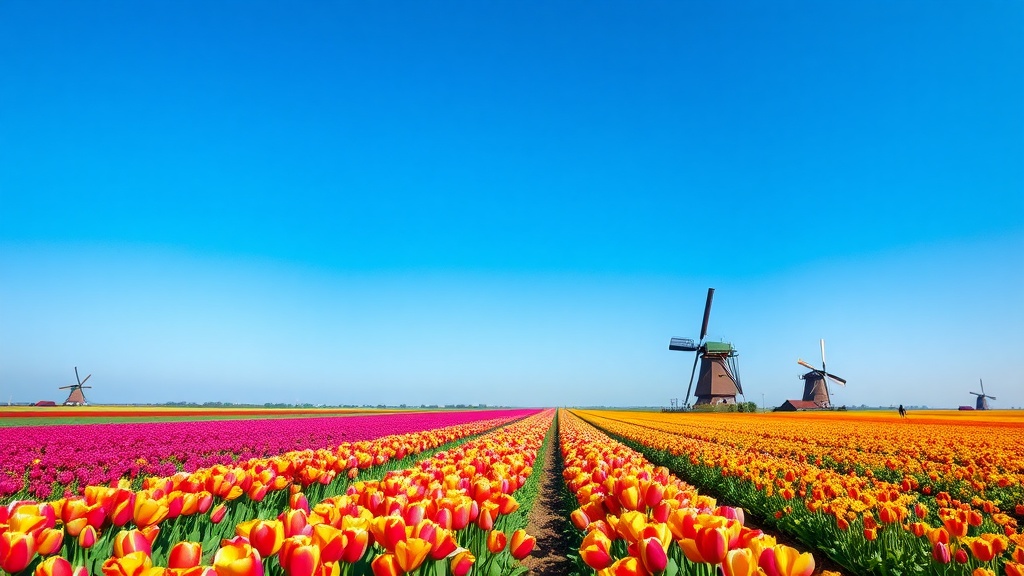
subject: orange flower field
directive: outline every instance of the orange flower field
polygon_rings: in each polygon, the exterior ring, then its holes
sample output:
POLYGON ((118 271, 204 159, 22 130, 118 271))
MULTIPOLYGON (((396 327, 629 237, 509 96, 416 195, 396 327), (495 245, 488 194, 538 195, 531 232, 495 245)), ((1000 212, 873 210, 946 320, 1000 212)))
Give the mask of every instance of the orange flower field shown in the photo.
POLYGON ((577 411, 585 420, 638 446, 655 464, 665 464, 701 489, 710 489, 730 504, 750 510, 767 525, 793 535, 853 571, 861 573, 969 573, 976 569, 1019 575, 1024 558, 1024 540, 1019 527, 1024 511, 1021 488, 1024 477, 1024 451, 1020 449, 1024 420, 1012 414, 996 418, 981 413, 967 417, 954 413, 932 413, 923 418, 900 420, 887 415, 833 412, 810 414, 725 414, 577 411))

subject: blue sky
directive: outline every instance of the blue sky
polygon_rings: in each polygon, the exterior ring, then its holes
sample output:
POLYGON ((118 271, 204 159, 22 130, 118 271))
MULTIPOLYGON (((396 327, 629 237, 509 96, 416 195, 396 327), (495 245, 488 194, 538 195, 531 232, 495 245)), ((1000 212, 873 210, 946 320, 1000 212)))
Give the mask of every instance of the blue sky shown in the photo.
POLYGON ((1003 408, 1024 402, 1024 5, 996 2, 740 3, 301 3, 0 3, 0 397, 23 401, 56 398, 76 366, 93 375, 93 402, 197 401, 664 405, 684 393, 691 359, 666 349, 669 336, 697 336, 706 287, 717 287, 709 334, 735 343, 748 400, 776 404, 800 393, 796 358, 815 359, 819 337, 828 341, 829 368, 851 382, 835 396, 838 403, 959 405, 971 402, 980 377, 1003 408))

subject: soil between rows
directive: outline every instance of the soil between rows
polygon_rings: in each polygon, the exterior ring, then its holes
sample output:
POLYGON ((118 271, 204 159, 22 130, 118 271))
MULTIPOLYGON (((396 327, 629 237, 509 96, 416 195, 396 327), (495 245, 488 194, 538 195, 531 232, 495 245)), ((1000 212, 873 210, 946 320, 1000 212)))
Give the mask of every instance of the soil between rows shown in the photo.
POLYGON ((569 573, 572 565, 566 556, 569 545, 566 535, 570 525, 568 517, 561 509, 561 454, 556 448, 558 444, 557 433, 545 450, 545 461, 540 482, 540 492, 530 512, 526 531, 537 538, 537 544, 530 556, 522 560, 522 564, 530 570, 530 574, 541 576, 563 576, 569 573))

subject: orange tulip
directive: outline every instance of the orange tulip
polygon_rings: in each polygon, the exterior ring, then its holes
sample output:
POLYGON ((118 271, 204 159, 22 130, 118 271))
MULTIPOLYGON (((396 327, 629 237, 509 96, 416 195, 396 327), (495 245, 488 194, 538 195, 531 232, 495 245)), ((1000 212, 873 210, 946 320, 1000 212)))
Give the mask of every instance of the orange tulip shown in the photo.
POLYGON ((757 558, 753 550, 746 548, 741 548, 728 551, 722 564, 722 568, 725 576, 756 576, 758 569, 758 565, 757 558))
POLYGON ((317 547, 320 551, 321 562, 325 564, 339 561, 344 554, 346 546, 346 538, 343 531, 328 524, 318 524, 313 526, 312 544, 317 547))
POLYGON ((507 544, 507 536, 501 530, 493 530, 488 533, 487 540, 487 548, 491 554, 497 554, 503 551, 507 544))
POLYGON ((398 542, 406 539, 406 525, 404 521, 401 517, 389 516, 379 516, 370 521, 370 529, 374 537, 375 541, 389 551, 394 551, 398 542))
POLYGON ((954 517, 948 517, 943 520, 944 527, 952 537, 962 537, 967 535, 968 523, 954 517))
POLYGON ((19 532, 5 532, 0 535, 0 569, 9 574, 25 570, 28 566, 36 552, 36 542, 32 535, 19 532))
POLYGON ((425 560, 430 552, 431 548, 430 544, 425 540, 418 538, 407 538, 406 540, 400 541, 396 544, 394 553, 399 565, 403 572, 410 572, 416 570, 425 560))
POLYGON ((60 556, 52 556, 42 561, 36 568, 34 572, 35 576, 73 576, 73 569, 69 561, 60 556))
POLYGON ((37 553, 41 556, 49 556, 57 553, 63 545, 64 539, 64 530, 61 528, 49 528, 43 530, 37 535, 36 540, 37 553))
POLYGON ((152 566, 152 562, 149 556, 145 553, 141 551, 136 551, 119 558, 113 557, 107 559, 103 564, 101 570, 105 576, 143 576, 149 571, 152 566))
POLYGON ((258 552, 249 545, 243 542, 239 542, 220 547, 215 554, 213 564, 218 576, 263 576, 264 572, 261 558, 258 552))
POLYGON ((374 559, 371 566, 374 576, 401 576, 403 573, 394 554, 390 553, 385 553, 374 559))
POLYGON ((815 565, 813 557, 810 553, 801 553, 795 549, 784 545, 777 545, 769 549, 764 550, 759 560, 759 566, 765 571, 768 576, 811 576, 815 565))
POLYGON ((175 544, 169 551, 168 563, 168 567, 174 569, 185 569, 194 568, 200 565, 202 556, 201 544, 196 542, 182 541, 175 544))
POLYGON ((605 571, 600 572, 603 576, 606 572, 615 576, 647 576, 647 572, 641 563, 636 557, 629 556, 616 561, 605 571))
POLYGON ((1006 573, 1006 576, 1024 576, 1024 564, 1015 562, 1008 562, 1004 565, 1004 569, 1006 573))
POLYGON ((453 576, 465 576, 467 575, 476 559, 469 550, 463 550, 453 557, 450 564, 451 571, 453 576))
POLYGON ((972 576, 995 576, 995 574, 992 570, 981 567, 977 567, 972 572, 972 576))
POLYGON ((136 494, 133 513, 133 521, 139 528, 156 524, 165 519, 169 513, 169 509, 164 498, 151 498, 144 492, 140 492, 136 494))
POLYGON ((536 538, 527 534, 524 529, 517 529, 512 535, 510 543, 510 552, 514 559, 520 560, 529 555, 533 550, 536 544, 536 538))
POLYGON ((262 558, 269 558, 279 551, 285 538, 285 533, 284 526, 279 520, 259 520, 250 526, 248 537, 251 544, 259 553, 262 558))
POLYGON ((976 538, 969 541, 969 546, 972 553, 979 561, 986 562, 990 561, 994 558, 996 554, 992 547, 992 543, 980 538, 976 538))
POLYGON ((428 541, 431 543, 432 549, 430 554, 432 559, 437 560, 448 557, 459 547, 452 532, 443 528, 437 528, 434 532, 433 536, 428 541))
POLYGON ((346 540, 346 546, 341 560, 347 563, 354 563, 360 560, 367 550, 369 543, 369 534, 366 530, 356 529, 345 529, 344 533, 346 540))
POLYGON ((135 552, 142 552, 151 557, 152 553, 152 546, 149 540, 138 530, 122 530, 115 535, 113 545, 113 553, 115 558, 120 558, 135 552))
POLYGON ((591 530, 584 538, 579 551, 581 557, 587 565, 596 570, 601 570, 611 565, 613 561, 610 549, 612 544, 610 539, 603 533, 597 530, 591 530))

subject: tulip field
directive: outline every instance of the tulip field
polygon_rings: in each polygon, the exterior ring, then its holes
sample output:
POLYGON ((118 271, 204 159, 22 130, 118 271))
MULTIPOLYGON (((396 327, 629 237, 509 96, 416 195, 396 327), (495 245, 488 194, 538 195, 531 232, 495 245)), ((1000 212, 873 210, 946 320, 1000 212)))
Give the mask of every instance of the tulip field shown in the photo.
POLYGON ((466 576, 509 576, 527 573, 530 555, 558 554, 568 559, 566 573, 581 576, 808 576, 818 574, 1024 576, 1024 448, 1024 419, 1011 414, 919 413, 908 419, 869 413, 727 414, 558 409, 294 415, 289 418, 0 427, 0 573, 21 576, 466 576), (540 502, 566 520, 564 533, 538 539, 530 518, 540 502))

